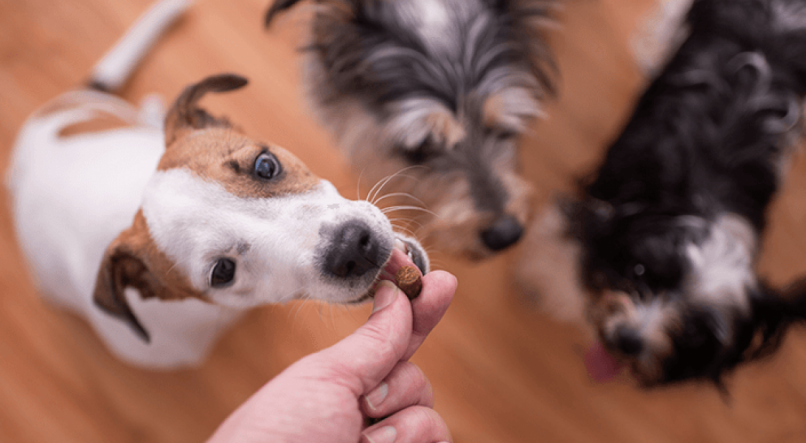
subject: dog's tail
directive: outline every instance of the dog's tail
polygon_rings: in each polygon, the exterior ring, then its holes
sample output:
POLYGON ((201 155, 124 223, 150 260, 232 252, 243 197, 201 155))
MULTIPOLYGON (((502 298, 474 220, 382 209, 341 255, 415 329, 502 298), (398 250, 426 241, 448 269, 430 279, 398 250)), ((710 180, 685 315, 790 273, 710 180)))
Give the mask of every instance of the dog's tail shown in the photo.
POLYGON ((191 4, 192 0, 159 0, 154 4, 137 20, 120 40, 112 47, 94 67, 86 85, 87 87, 105 92, 113 92, 119 90, 126 82, 139 63, 156 41, 168 28, 191 4))

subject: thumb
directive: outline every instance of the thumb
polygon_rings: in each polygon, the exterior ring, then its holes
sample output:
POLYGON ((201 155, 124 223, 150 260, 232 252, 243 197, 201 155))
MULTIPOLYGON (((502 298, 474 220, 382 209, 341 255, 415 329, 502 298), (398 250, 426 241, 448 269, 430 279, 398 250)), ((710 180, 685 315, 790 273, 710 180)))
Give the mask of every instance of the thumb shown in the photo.
POLYGON ((359 396, 364 394, 379 384, 402 358, 408 347, 412 332, 412 309, 408 298, 390 281, 382 281, 378 286, 375 294, 373 311, 367 322, 352 334, 334 345, 316 354, 322 359, 319 363, 328 367, 359 396))

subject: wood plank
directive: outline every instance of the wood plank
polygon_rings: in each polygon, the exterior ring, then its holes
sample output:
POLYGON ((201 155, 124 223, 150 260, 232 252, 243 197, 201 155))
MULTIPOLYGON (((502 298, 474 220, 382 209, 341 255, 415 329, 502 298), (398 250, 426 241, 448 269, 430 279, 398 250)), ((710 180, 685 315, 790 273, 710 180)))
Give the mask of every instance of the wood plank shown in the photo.
MULTIPOLYGON (((733 396, 727 403, 709 386, 689 386, 649 392, 638 391, 626 380, 599 386, 589 380, 581 363, 586 338, 573 328, 532 309, 511 286, 509 276, 517 251, 482 264, 470 264, 436 253, 436 262, 459 276, 459 293, 445 318, 414 359, 432 379, 439 413, 445 417, 458 442, 521 442, 544 441, 583 442, 804 442, 806 417, 806 343, 803 332, 793 333, 775 359, 740 370, 731 382, 733 396)), ((107 352, 82 320, 48 307, 39 300, 16 245, 9 213, 0 214, 0 441, 29 442, 202 442, 225 416, 265 382, 295 360, 344 338, 368 317, 369 307, 351 309, 306 303, 256 309, 221 339, 207 363, 197 370, 164 373, 139 370, 120 363, 107 352)), ((228 115, 249 133, 290 148, 317 173, 332 180, 346 196, 356 196, 356 177, 342 160, 329 135, 316 124, 303 99, 298 74, 298 53, 304 15, 288 18, 270 32, 263 31, 260 18, 267 0, 200 0, 146 60, 122 95, 134 101, 153 91, 171 99, 185 85, 211 73, 230 71, 245 74, 253 81, 246 91, 205 99, 206 107, 228 115)), ((608 141, 617 133, 644 81, 632 62, 627 41, 638 20, 652 4, 652 0, 569 0, 561 19, 563 27, 550 36, 563 73, 559 99, 548 106, 550 118, 535 125, 534 132, 523 144, 523 165, 543 201, 556 190, 567 189, 574 177, 594 167, 608 141)), ((0 0, 0 165, 5 169, 15 133, 29 113, 57 94, 79 84, 93 64, 148 4, 146 0, 74 0, 66 3, 43 0, 0 0)), ((788 184, 775 205, 761 267, 774 282, 783 282, 806 269, 806 199, 806 163, 796 158, 788 184)), ((2 194, 2 206, 8 207, 7 195, 2 194)))

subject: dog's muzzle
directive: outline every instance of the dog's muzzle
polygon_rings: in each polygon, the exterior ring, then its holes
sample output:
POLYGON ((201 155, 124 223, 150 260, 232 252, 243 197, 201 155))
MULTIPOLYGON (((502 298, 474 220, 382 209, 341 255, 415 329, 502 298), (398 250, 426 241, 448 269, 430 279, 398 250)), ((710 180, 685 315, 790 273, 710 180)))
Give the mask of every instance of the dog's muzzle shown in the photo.
POLYGON ((386 260, 385 255, 389 254, 388 247, 384 247, 379 239, 365 222, 358 220, 352 220, 341 225, 337 230, 325 255, 324 270, 331 276, 342 279, 352 279, 359 278, 371 271, 377 271, 386 260))
POLYGON ((427 254, 419 242, 409 237, 395 233, 392 246, 390 241, 372 229, 363 221, 355 219, 344 223, 337 228, 325 253, 323 267, 325 273, 336 278, 346 280, 359 280, 368 278, 371 274, 373 279, 389 261, 392 256, 393 248, 401 251, 425 275, 429 270, 429 262, 427 254))

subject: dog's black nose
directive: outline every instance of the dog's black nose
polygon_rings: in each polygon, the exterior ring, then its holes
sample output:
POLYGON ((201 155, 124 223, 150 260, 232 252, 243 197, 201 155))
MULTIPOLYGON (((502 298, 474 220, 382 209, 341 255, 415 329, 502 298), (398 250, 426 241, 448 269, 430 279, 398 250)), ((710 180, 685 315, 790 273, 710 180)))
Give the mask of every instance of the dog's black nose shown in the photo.
POLYGON ((503 215, 496 220, 492 225, 481 233, 481 237, 484 244, 492 251, 500 251, 514 244, 519 240, 523 233, 523 229, 519 222, 511 215, 503 215))
POLYGON ((381 263, 381 245, 373 235, 371 230, 364 222, 353 220, 343 224, 338 228, 326 253, 324 267, 327 272, 339 278, 350 278, 359 277, 373 269, 377 269, 381 263))
POLYGON ((643 341, 639 334, 633 329, 626 327, 621 327, 617 329, 614 342, 616 348, 623 354, 627 356, 635 356, 641 353, 643 349, 643 341))

